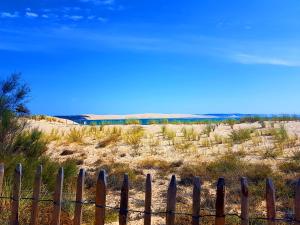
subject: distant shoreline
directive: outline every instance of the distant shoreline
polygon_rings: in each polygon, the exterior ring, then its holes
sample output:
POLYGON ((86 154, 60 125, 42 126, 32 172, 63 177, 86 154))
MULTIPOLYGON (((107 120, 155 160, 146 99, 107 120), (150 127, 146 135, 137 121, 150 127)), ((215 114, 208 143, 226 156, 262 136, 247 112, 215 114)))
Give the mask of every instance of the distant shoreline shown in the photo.
POLYGON ((134 119, 171 119, 190 118, 200 118, 207 119, 218 118, 215 116, 209 115, 205 115, 185 114, 166 114, 150 113, 146 113, 144 114, 137 114, 117 115, 104 115, 88 114, 80 115, 83 117, 87 120, 115 120, 134 119))

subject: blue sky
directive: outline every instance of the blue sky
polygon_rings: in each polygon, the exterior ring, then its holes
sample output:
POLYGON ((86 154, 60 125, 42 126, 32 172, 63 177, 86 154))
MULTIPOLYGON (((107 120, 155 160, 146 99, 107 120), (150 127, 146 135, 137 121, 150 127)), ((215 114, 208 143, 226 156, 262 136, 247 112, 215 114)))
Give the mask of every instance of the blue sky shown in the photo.
POLYGON ((177 113, 300 113, 300 2, 296 0, 253 0, 249 1, 233 0, 189 0, 185 1, 153 0, 31 0, 24 1, 14 0, 5 0, 0 3, 0 74, 1 78, 15 71, 22 72, 24 80, 28 82, 32 90, 29 106, 34 114, 79 114, 84 113, 107 114, 143 113, 148 112, 177 113))

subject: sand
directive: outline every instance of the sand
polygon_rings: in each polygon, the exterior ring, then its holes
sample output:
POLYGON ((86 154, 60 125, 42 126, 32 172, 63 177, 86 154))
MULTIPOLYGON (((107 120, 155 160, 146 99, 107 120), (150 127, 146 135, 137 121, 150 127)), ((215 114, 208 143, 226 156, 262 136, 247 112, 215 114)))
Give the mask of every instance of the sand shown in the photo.
MULTIPOLYGON (((145 132, 142 143, 139 149, 139 153, 135 154, 131 146, 121 141, 119 143, 107 146, 102 148, 98 148, 99 139, 90 137, 85 138, 85 143, 81 144, 63 142, 59 143, 53 142, 49 144, 46 154, 56 160, 62 162, 70 158, 78 160, 82 160, 82 164, 78 167, 87 169, 90 172, 96 172, 102 164, 123 163, 134 169, 139 168, 139 163, 144 160, 155 159, 166 161, 170 163, 182 161, 183 165, 196 164, 202 161, 213 161, 219 156, 229 150, 226 144, 215 144, 209 147, 201 146, 201 140, 207 138, 214 140, 215 136, 227 137, 234 130, 247 128, 260 129, 268 129, 262 128, 260 123, 244 123, 240 124, 236 124, 232 127, 226 124, 221 124, 216 127, 214 131, 210 133, 209 137, 202 135, 200 141, 193 141, 194 148, 192 148, 187 151, 176 151, 167 139, 162 136, 161 130, 163 125, 142 125, 145 132), (159 140, 159 145, 151 149, 149 143, 151 139, 159 140), (73 154, 65 155, 61 154, 68 149, 73 154)), ((165 177, 161 177, 158 173, 156 169, 143 169, 142 176, 145 177, 147 173, 153 174, 153 211, 164 210, 166 205, 165 199, 165 195, 171 174, 165 174, 165 177)), ((258 153, 271 143, 269 137, 261 137, 263 142, 256 147, 251 140, 244 143, 232 146, 232 151, 237 152, 243 150, 248 154, 244 159, 252 162, 250 163, 265 163, 271 165, 278 163, 271 159, 262 159, 258 153)), ((51 133, 51 130, 56 129, 66 135, 71 128, 82 129, 89 129, 91 126, 77 125, 79 124, 51 122, 43 120, 39 121, 29 120, 29 128, 37 128, 47 133, 51 133)), ((290 135, 298 135, 297 145, 284 151, 284 156, 288 156, 293 152, 299 149, 300 137, 300 122, 285 122, 283 123, 277 122, 274 127, 284 126, 290 135)), ((167 125, 168 129, 175 131, 178 138, 183 137, 182 128, 193 128, 196 132, 201 133, 206 126, 205 124, 185 125, 175 125, 171 124, 167 125)), ((142 203, 144 196, 144 192, 130 190, 130 208, 139 210, 143 210, 142 203)), ((192 192, 191 187, 186 186, 180 189, 179 195, 184 202, 190 205, 191 194, 192 192)), ((107 198, 109 205, 118 206, 119 198, 119 191, 110 191, 107 198)), ((131 215, 129 224, 143 224, 143 220, 137 215, 131 215)), ((105 129, 116 127, 120 127, 124 132, 136 125, 106 125, 105 129)), ((104 119, 121 118, 117 115, 111 116, 91 115, 91 119, 104 119)), ((153 224, 163 224, 165 219, 161 217, 153 216, 153 224)), ((148 114, 136 114, 136 118, 149 118, 148 114)), ((150 114, 155 118, 163 115, 169 118, 170 114, 150 114)), ((207 190, 213 194, 216 191, 208 186, 207 190)), ((184 114, 175 114, 182 118, 184 114)), ((279 162, 285 159, 283 158, 278 158, 279 162)), ((129 118, 124 115, 122 118, 129 118)), ((112 224, 118 224, 117 222, 112 224)))

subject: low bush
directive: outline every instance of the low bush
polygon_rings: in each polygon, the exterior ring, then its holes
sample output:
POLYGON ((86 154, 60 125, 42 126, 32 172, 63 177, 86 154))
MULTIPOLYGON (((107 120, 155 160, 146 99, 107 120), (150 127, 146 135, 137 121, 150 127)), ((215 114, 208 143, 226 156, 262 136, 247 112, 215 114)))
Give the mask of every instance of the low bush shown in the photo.
POLYGON ((162 126, 162 133, 165 138, 170 141, 171 141, 172 144, 174 144, 174 140, 176 136, 176 132, 175 131, 171 129, 166 126, 162 126))
POLYGON ((206 125, 204 129, 202 131, 203 134, 207 135, 207 137, 209 137, 211 132, 213 132, 215 128, 215 125, 209 124, 207 125, 206 125))
POLYGON ((80 144, 84 143, 84 130, 83 130, 79 128, 71 128, 67 134, 66 137, 67 142, 70 143, 76 143, 80 144))
POLYGON ((249 180, 249 181, 253 182, 258 183, 265 180, 266 178, 274 176, 273 175, 273 171, 271 167, 269 165, 261 163, 256 163, 254 164, 250 163, 252 164, 248 164, 244 174, 249 180))
POLYGON ((267 158, 275 159, 282 155, 283 153, 283 152, 282 148, 279 148, 275 146, 265 146, 263 149, 263 151, 261 155, 264 159, 269 159, 267 158))
POLYGON ((125 121, 125 125, 139 125, 140 124, 140 120, 134 119, 128 119, 126 120, 125 121))
POLYGON ((233 153, 229 153, 212 162, 210 162, 207 166, 207 173, 214 178, 222 177, 223 176, 228 178, 237 177, 238 177, 243 170, 245 166, 245 163, 238 157, 233 153))
POLYGON ((14 153, 23 154, 28 157, 31 158, 35 158, 39 157, 46 151, 47 147, 47 142, 42 138, 43 136, 42 132, 37 129, 32 129, 34 130, 27 130, 23 132, 19 135, 17 137, 13 147, 13 151, 14 153))
POLYGON ((108 186, 113 189, 115 190, 119 190, 121 188, 125 172, 126 173, 127 173, 129 178, 130 186, 133 188, 140 190, 143 186, 144 182, 144 178, 140 175, 143 173, 139 170, 130 168, 128 164, 123 163, 119 163, 113 162, 113 163, 102 165, 101 168, 105 169, 108 175, 108 186))
POLYGON ((142 127, 138 126, 136 126, 129 129, 124 133, 122 139, 123 137, 124 142, 129 145, 132 146, 133 149, 138 149, 141 144, 142 139, 144 135, 144 131, 142 127))
POLYGON ((160 170, 164 172, 169 172, 171 170, 172 166, 172 164, 167 161, 159 159, 151 158, 147 159, 145 159, 139 162, 138 165, 140 167, 144 169, 153 169, 160 170))
POLYGON ((178 170, 178 174, 180 177, 180 179, 179 184, 184 185, 191 185, 193 182, 194 176, 200 176, 201 178, 207 176, 206 170, 207 164, 205 163, 198 163, 196 164, 188 164, 190 165, 185 164, 178 170))
POLYGON ((284 172, 285 173, 300 173, 300 166, 299 162, 295 161, 291 161, 289 162, 284 162, 280 163, 278 167, 280 171, 284 172))
POLYGON ((48 142, 59 141, 62 137, 63 135, 57 130, 59 129, 52 128, 50 132, 51 133, 45 133, 44 136, 45 141, 48 142))
POLYGON ((195 130, 196 129, 192 128, 183 127, 181 131, 182 131, 184 138, 189 141, 195 141, 199 140, 200 136, 195 130))
POLYGON ((250 129, 240 129, 238 130, 233 130, 230 135, 230 138, 234 141, 232 142, 237 143, 239 144, 244 142, 250 139, 251 137, 252 130, 250 129))

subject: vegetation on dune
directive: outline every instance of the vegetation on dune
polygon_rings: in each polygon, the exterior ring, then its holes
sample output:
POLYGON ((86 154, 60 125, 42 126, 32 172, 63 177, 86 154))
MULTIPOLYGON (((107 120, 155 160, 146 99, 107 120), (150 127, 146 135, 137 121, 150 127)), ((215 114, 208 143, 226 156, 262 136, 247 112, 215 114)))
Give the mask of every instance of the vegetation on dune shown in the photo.
POLYGON ((139 125, 140 124, 140 120, 136 119, 128 119, 126 120, 125 121, 125 125, 139 125))
MULTIPOLYGON (((11 187, 12 178, 15 168, 18 163, 22 164, 23 169, 22 188, 32 190, 32 187, 35 171, 38 165, 43 165, 43 182, 45 190, 54 191, 55 176, 60 166, 65 166, 65 179, 67 180, 65 188, 71 188, 71 181, 74 177, 76 172, 76 164, 72 161, 68 161, 63 164, 60 164, 44 155, 47 145, 49 139, 44 136, 42 132, 36 129, 30 130, 26 129, 26 121, 23 117, 28 115, 29 111, 26 106, 27 99, 30 90, 27 85, 22 83, 20 80, 20 74, 12 74, 9 78, 0 82, 0 163, 4 163, 5 167, 5 184, 9 187, 11 187)), ((5 188, 7 191, 11 188, 5 188)))
POLYGON ((55 117, 44 115, 31 115, 29 118, 37 121, 44 120, 48 122, 56 122, 63 123, 63 121, 62 120, 55 117))
MULTIPOLYGON (((96 177, 98 169, 105 169, 108 174, 108 187, 113 195, 119 190, 123 181, 124 172, 128 174, 133 193, 144 191, 145 172, 153 171, 155 185, 165 185, 167 177, 175 173, 178 177, 178 207, 180 211, 188 212, 191 208, 182 186, 192 186, 194 176, 200 176, 203 183, 203 192, 206 197, 202 204, 210 208, 214 207, 214 196, 212 192, 219 177, 225 177, 226 183, 228 209, 235 208, 240 189, 238 180, 242 176, 246 176, 249 181, 249 189, 251 194, 250 208, 260 207, 264 199, 265 178, 272 177, 276 186, 276 194, 279 209, 285 205, 290 206, 289 198, 293 196, 294 181, 300 174, 300 164, 299 137, 291 134, 288 124, 284 121, 297 120, 293 117, 281 117, 273 120, 269 119, 264 123, 265 119, 259 118, 243 118, 243 120, 229 120, 215 123, 201 122, 206 125, 189 125, 185 126, 165 125, 172 123, 177 125, 178 121, 160 121, 154 120, 149 124, 161 124, 161 130, 156 126, 151 127, 154 131, 147 133, 147 129, 139 125, 140 120, 127 120, 126 124, 131 126, 83 126, 73 125, 67 130, 63 132, 56 128, 45 134, 36 129, 27 129, 24 117, 29 115, 25 104, 29 89, 24 85, 19 83, 19 77, 15 75, 1 83, 0 116, 0 137, 1 143, 0 150, 1 162, 5 163, 5 183, 4 194, 10 196, 12 176, 17 163, 22 163, 24 171, 22 183, 25 193, 31 193, 35 170, 38 165, 43 164, 43 192, 46 197, 53 197, 48 194, 54 190, 55 182, 55 174, 62 165, 65 170, 64 192, 74 193, 77 165, 84 163, 82 157, 88 157, 88 152, 81 153, 76 160, 71 158, 79 153, 72 148, 84 143, 90 146, 100 159, 95 162, 89 158, 95 168, 91 168, 86 179, 86 192, 87 198, 94 199, 96 177), (58 154, 65 162, 60 164, 46 156, 47 145, 51 142, 63 143, 58 154), (255 128, 236 128, 246 125, 235 125, 242 122, 247 123, 260 122, 255 124, 255 128), (275 160, 282 156, 288 159, 284 161, 275 160)), ((94 207, 84 210, 84 223, 93 224, 94 207)), ((117 221, 118 214, 108 210, 106 217, 107 222, 117 221)), ((49 122, 56 122, 46 116, 40 115, 31 118, 37 120, 45 120, 49 122)), ((190 218, 186 219, 177 217, 177 224, 186 224, 190 218)), ((234 218, 225 218, 229 225, 237 222, 234 218)), ((64 209, 69 211, 73 207, 66 204, 64 209)))
POLYGON ((252 129, 240 129, 238 130, 233 130, 230 135, 230 138, 234 141, 232 142, 237 143, 239 144, 248 140, 251 138, 252 129))
POLYGON ((83 129, 77 128, 71 128, 67 134, 66 135, 66 139, 67 143, 75 143, 82 144, 84 143, 84 139, 85 133, 83 129))
POLYGON ((198 132, 197 133, 193 127, 191 128, 183 127, 181 131, 182 132, 185 139, 189 141, 198 141, 200 138, 200 134, 198 132))
POLYGON ((133 150, 134 150, 133 155, 137 155, 139 154, 139 150, 138 150, 142 143, 142 139, 144 135, 144 129, 140 126, 135 126, 129 129, 124 133, 122 137, 125 143, 126 143, 131 146, 133 150))
POLYGON ((251 123, 265 121, 299 121, 300 119, 300 118, 295 115, 282 115, 280 116, 265 117, 259 116, 254 116, 244 117, 239 120, 240 123, 251 123))

